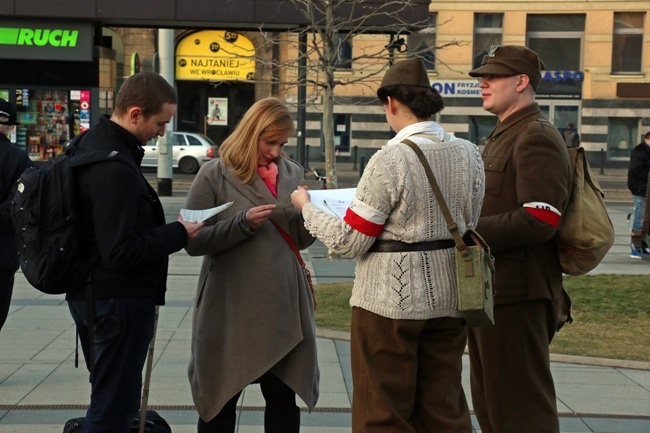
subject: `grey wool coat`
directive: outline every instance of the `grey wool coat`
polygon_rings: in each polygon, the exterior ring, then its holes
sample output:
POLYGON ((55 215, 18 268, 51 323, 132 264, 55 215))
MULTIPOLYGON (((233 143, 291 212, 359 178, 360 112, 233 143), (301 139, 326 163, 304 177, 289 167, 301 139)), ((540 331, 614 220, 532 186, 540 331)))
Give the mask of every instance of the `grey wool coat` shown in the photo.
POLYGON ((192 326, 191 356, 188 373, 193 399, 199 415, 206 422, 214 418, 234 395, 268 371, 272 372, 293 389, 311 410, 316 404, 319 393, 319 374, 316 348, 313 300, 306 276, 294 253, 272 222, 267 221, 255 231, 250 231, 244 219, 247 209, 264 204, 279 204, 270 219, 291 235, 298 249, 304 249, 315 240, 304 227, 302 216, 290 205, 289 196, 304 177, 304 168, 292 161, 282 158, 278 163, 277 200, 271 193, 260 177, 251 184, 244 184, 218 158, 202 166, 189 191, 186 205, 187 209, 205 209, 232 202, 232 206, 208 220, 196 238, 189 241, 185 249, 192 256, 204 255, 195 299, 192 326))

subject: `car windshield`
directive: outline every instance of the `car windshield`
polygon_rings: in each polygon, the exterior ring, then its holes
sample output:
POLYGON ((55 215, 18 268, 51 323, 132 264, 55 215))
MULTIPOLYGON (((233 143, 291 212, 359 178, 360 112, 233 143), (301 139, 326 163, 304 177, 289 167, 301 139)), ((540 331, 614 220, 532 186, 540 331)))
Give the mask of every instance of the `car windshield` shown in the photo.
POLYGON ((209 142, 211 146, 217 146, 215 142, 209 137, 205 135, 201 134, 200 134, 202 138, 203 138, 208 142, 209 142))

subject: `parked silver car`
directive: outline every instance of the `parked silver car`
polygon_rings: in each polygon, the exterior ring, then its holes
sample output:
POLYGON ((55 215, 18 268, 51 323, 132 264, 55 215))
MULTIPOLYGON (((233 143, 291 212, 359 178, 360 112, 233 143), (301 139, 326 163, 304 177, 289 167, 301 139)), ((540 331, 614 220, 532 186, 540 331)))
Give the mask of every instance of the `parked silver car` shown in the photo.
MULTIPOLYGON (((177 168, 182 173, 191 174, 196 173, 201 165, 217 156, 218 150, 218 146, 208 137, 202 134, 177 131, 169 133, 168 138, 173 146, 172 167, 177 168)), ((142 163, 142 167, 157 167, 159 150, 158 142, 160 138, 151 140, 143 147, 145 151, 142 163)))

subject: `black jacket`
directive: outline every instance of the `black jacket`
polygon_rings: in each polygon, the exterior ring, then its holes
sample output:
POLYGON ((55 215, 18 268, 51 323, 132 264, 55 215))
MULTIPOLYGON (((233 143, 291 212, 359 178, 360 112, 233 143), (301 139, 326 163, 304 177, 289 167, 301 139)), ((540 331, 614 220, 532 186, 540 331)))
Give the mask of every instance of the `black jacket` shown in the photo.
POLYGON ((25 152, 10 141, 4 134, 0 133, 0 272, 14 273, 18 268, 19 264, 18 249, 16 244, 15 235, 11 218, 11 206, 12 192, 15 187, 17 180, 24 170, 33 164, 25 152))
MULTIPOLYGON (((187 236, 185 229, 179 222, 165 223, 164 211, 156 193, 140 172, 140 165, 143 155, 141 144, 132 134, 106 117, 102 117, 97 125, 89 131, 80 139, 77 152, 82 153, 97 150, 115 150, 131 156, 133 164, 116 161, 101 162, 79 168, 76 181, 80 191, 81 203, 80 214, 83 220, 81 228, 95 262, 92 273, 92 286, 95 299, 130 296, 152 298, 159 304, 164 304, 169 254, 179 250, 186 244, 187 236)), ((68 294, 68 299, 83 299, 84 289, 68 294)))
POLYGON ((648 177, 650 170, 650 146, 642 142, 635 147, 631 152, 630 163, 628 171, 628 187, 632 194, 636 196, 646 197, 647 189, 648 177))

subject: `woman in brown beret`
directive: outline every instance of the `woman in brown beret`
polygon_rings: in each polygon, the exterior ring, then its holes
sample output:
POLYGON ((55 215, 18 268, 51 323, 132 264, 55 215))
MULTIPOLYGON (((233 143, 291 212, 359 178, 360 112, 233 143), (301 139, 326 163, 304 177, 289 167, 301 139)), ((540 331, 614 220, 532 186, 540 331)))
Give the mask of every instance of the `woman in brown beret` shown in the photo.
POLYGON ((467 326, 458 310, 455 273, 454 242, 418 157, 403 141, 407 139, 416 144, 425 155, 461 233, 476 226, 484 194, 484 172, 480 155, 474 143, 448 135, 432 117, 445 106, 441 97, 431 86, 422 59, 411 59, 394 64, 385 74, 377 95, 384 108, 387 121, 396 135, 371 158, 357 187, 355 197, 342 220, 331 216, 311 204, 308 191, 300 188, 292 193, 293 205, 301 210, 308 230, 336 253, 357 259, 354 285, 350 302, 352 307, 351 346, 352 372, 354 389, 352 418, 353 432, 457 432, 468 433, 472 431, 468 407, 461 383, 462 359, 467 337, 467 326))

